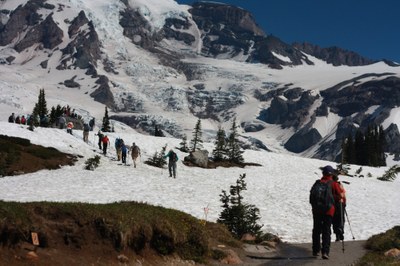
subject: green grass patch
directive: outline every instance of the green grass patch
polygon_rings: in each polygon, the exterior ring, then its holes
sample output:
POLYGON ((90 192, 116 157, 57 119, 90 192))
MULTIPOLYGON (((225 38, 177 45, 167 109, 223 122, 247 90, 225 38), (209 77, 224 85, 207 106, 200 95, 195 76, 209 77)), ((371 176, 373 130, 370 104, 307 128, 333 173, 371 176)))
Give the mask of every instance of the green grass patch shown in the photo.
MULTIPOLYGON (((181 258, 198 262, 205 262, 212 257, 211 243, 230 243, 239 247, 238 241, 234 240, 224 226, 212 223, 204 223, 190 215, 176 210, 135 202, 122 202, 106 204, 71 203, 62 203, 42 202, 24 203, 6 202, 0 201, 0 219, 3 223, 0 229, 5 228, 6 224, 16 226, 15 231, 22 233, 13 238, 29 235, 31 228, 49 228, 40 232, 41 239, 45 239, 47 243, 51 243, 52 226, 57 225, 57 230, 68 220, 74 221, 74 224, 88 226, 96 235, 101 239, 109 241, 117 251, 130 248, 137 252, 149 248, 162 255, 178 254, 181 258), (41 221, 41 224, 35 224, 35 221, 41 221)), ((2 244, 10 244, 10 240, 0 238, 2 244)))
POLYGON ((400 265, 400 261, 393 258, 388 257, 384 256, 384 253, 389 250, 395 248, 400 249, 400 226, 396 226, 391 229, 383 233, 373 236, 368 239, 366 243, 366 247, 369 251, 358 263, 357 265, 400 265))

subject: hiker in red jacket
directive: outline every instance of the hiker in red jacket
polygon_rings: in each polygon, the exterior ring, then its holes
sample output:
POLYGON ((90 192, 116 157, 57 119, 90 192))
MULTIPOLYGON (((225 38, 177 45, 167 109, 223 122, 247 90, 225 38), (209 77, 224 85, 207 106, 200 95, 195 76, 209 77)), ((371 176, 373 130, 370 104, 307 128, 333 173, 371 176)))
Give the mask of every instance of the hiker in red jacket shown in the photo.
POLYGON ((107 148, 110 142, 108 137, 106 136, 108 135, 104 135, 102 139, 103 149, 103 154, 106 155, 107 153, 107 148))
POLYGON ((312 242, 313 257, 319 256, 318 255, 321 250, 323 260, 324 259, 329 259, 331 236, 331 229, 332 221, 335 211, 335 201, 341 201, 341 190, 339 184, 333 181, 333 176, 336 171, 329 164, 322 169, 323 177, 315 182, 310 192, 310 202, 312 206, 313 221, 312 242), (321 233, 322 235, 322 249, 321 246, 321 233))
POLYGON ((336 236, 336 237, 335 241, 339 241, 344 240, 344 221, 345 215, 346 199, 345 190, 342 183, 339 180, 338 173, 333 176, 333 180, 338 184, 341 192, 340 197, 341 195, 341 199, 335 199, 335 212, 332 223, 333 227, 333 230, 336 236))

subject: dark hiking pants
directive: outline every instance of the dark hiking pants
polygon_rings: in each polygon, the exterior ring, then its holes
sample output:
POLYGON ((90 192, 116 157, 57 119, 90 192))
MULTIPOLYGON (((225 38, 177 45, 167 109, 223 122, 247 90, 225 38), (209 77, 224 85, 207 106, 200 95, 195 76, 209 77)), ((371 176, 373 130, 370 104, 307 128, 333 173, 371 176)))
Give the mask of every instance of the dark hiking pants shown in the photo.
POLYGON ((332 222, 333 227, 333 231, 336 235, 336 238, 340 240, 343 240, 344 229, 345 213, 344 214, 346 204, 336 203, 335 206, 335 213, 332 222))
POLYGON ((324 214, 320 214, 315 212, 313 214, 313 222, 312 241, 313 241, 312 245, 313 253, 317 253, 321 251, 323 253, 321 254, 325 254, 329 255, 331 238, 331 233, 332 217, 328 215, 324 214), (322 249, 321 246, 321 234, 322 236, 322 249))
POLYGON ((107 153, 107 149, 108 143, 103 143, 103 154, 106 155, 107 153))
POLYGON ((175 179, 176 177, 176 162, 169 162, 168 166, 169 170, 169 174, 171 178, 173 176, 175 179))

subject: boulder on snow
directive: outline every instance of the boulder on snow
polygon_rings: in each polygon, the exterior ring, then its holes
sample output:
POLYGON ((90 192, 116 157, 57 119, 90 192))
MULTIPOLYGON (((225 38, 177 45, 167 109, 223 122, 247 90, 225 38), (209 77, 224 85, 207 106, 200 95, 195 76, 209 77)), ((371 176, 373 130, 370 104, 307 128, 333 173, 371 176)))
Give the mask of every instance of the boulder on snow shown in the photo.
POLYGON ((206 150, 196 150, 198 151, 190 152, 190 154, 188 156, 184 157, 184 161, 186 162, 190 162, 198 166, 202 167, 207 168, 208 164, 208 151, 206 150))

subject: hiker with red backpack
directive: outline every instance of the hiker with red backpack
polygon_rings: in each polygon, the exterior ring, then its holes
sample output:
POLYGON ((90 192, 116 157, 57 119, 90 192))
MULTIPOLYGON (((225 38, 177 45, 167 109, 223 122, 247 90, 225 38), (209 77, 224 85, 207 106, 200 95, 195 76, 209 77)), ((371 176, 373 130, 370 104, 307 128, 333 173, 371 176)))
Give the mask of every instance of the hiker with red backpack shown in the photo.
POLYGON ((176 153, 171 149, 168 153, 168 154, 163 157, 165 158, 169 158, 168 166, 169 172, 169 177, 173 177, 176 178, 176 169, 177 165, 176 163, 178 160, 179 159, 176 153))
POLYGON ((313 256, 317 257, 320 251, 323 259, 329 259, 331 236, 331 229, 332 221, 335 211, 335 202, 339 202, 341 199, 341 190, 339 184, 333 180, 333 175, 337 172, 329 165, 322 168, 322 178, 316 181, 312 187, 310 193, 310 203, 312 206, 313 221, 312 240, 312 246, 313 256), (322 248, 321 245, 321 234, 322 236, 322 248))

